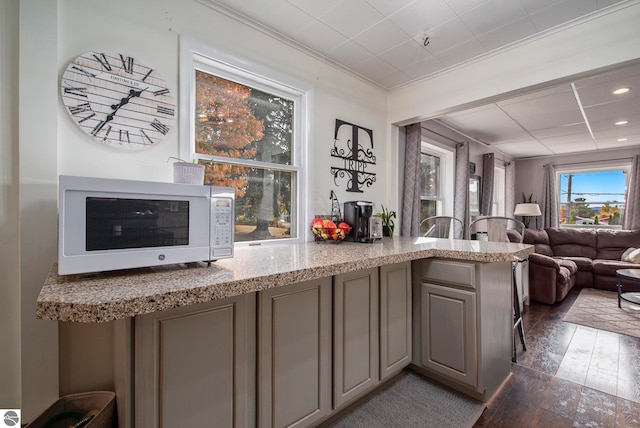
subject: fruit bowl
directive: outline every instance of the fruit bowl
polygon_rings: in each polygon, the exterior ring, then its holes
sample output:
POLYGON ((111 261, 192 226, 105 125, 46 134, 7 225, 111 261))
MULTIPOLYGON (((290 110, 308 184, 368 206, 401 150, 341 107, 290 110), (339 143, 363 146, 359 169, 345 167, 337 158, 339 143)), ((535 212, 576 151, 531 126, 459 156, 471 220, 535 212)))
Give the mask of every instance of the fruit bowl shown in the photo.
POLYGON ((316 218, 312 222, 311 229, 316 242, 320 242, 324 241, 336 243, 343 241, 352 228, 346 223, 342 222, 337 225, 333 221, 316 218))

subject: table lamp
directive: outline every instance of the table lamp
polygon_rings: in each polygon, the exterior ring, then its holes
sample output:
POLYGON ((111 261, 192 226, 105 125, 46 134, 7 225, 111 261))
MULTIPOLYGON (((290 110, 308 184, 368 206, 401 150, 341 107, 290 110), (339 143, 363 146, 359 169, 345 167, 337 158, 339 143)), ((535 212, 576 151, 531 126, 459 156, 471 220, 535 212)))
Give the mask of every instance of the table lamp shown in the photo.
MULTIPOLYGON (((538 204, 536 203, 520 203, 516 205, 514 212, 514 216, 522 216, 523 222, 528 229, 529 227, 530 217, 536 217, 541 216, 542 214, 538 204)), ((537 218, 536 219, 536 230, 537 228, 537 218)))

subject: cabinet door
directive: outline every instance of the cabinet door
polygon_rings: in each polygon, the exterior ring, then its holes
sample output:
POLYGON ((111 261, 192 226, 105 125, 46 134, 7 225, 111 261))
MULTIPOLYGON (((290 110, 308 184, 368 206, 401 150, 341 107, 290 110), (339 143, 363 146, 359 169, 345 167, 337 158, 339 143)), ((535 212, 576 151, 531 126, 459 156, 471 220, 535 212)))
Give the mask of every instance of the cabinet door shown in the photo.
POLYGON ((425 367, 452 379, 474 387, 478 386, 477 371, 476 320, 476 297, 475 292, 436 285, 428 283, 421 283, 421 364, 425 367))
POLYGON ((411 362, 412 331, 411 316, 411 273, 410 262, 380 266, 380 376, 382 380, 397 373, 411 362))
POLYGON ((338 408, 367 391, 379 382, 379 337, 378 296, 379 285, 377 268, 373 268, 334 276, 334 372, 333 376, 334 388, 334 408, 338 408))
POLYGON ((309 426, 329 413, 331 404, 331 362, 330 358, 331 336, 331 277, 318 280, 270 289, 258 293, 259 324, 258 333, 258 415, 260 427, 298 427, 309 426))
POLYGON ((254 425, 255 403, 250 397, 254 397, 255 383, 253 375, 255 364, 251 356, 255 354, 255 293, 209 303, 159 312, 135 318, 135 413, 136 427, 211 426, 212 421, 216 421, 216 427, 250 427, 254 425))

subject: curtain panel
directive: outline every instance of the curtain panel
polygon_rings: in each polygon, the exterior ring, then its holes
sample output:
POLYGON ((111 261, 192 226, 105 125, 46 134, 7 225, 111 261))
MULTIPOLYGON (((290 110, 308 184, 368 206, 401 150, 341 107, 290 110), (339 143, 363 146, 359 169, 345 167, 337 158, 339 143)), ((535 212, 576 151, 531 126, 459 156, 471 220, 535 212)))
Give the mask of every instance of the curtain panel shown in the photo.
MULTIPOLYGON (((470 222, 469 205, 469 145, 467 141, 463 143, 458 143, 456 147, 455 172, 454 205, 454 216, 462 222, 464 231, 468 231, 470 222)), ((468 235, 463 238, 468 239, 468 235)))
POLYGON ((488 216, 492 215, 494 180, 495 158, 494 153, 487 153, 483 155, 483 165, 482 188, 480 212, 482 216, 488 216))
POLYGON ((545 165, 544 170, 542 196, 541 206, 542 216, 542 223, 541 228, 555 228, 559 227, 558 214, 558 195, 556 189, 556 185, 555 168, 551 165, 545 165))
POLYGON ((420 194, 421 190, 420 169, 421 143, 421 124, 418 123, 405 126, 405 152, 404 169, 403 192, 403 198, 401 218, 401 236, 418 236, 419 232, 420 216, 420 194))
POLYGON ((627 189, 625 197, 625 206, 623 222, 623 229, 640 229, 640 155, 636 155, 633 159, 631 169, 629 173, 627 189))
POLYGON ((515 210, 516 203, 515 192, 515 175, 516 169, 515 162, 512 161, 505 164, 505 215, 508 217, 512 217, 515 210))

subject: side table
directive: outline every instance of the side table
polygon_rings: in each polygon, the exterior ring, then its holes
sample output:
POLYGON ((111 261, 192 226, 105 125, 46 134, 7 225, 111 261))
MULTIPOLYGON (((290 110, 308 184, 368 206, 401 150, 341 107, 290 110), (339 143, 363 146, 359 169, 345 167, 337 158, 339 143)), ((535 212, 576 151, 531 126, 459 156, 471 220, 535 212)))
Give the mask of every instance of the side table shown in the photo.
POLYGON ((622 284, 621 280, 623 279, 640 283, 640 269, 621 269, 616 271, 617 282, 618 302, 619 309, 621 306, 621 300, 636 304, 640 304, 640 292, 622 292, 622 284))

